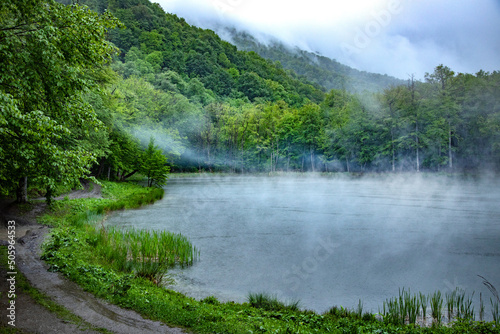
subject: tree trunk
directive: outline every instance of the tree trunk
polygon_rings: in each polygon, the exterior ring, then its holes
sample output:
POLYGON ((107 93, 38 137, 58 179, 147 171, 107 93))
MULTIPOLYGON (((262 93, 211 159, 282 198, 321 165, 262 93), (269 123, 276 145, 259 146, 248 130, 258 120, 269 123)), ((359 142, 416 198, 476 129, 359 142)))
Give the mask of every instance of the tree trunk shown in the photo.
POLYGON ((418 128, 418 121, 417 119, 416 126, 416 139, 415 137, 416 143, 416 166, 417 172, 420 172, 420 168, 419 153, 419 145, 418 128))
POLYGON ((274 152, 272 148, 271 150, 271 154, 270 161, 271 166, 270 164, 270 171, 272 174, 273 170, 273 156, 274 152))
POLYGON ((414 108, 415 114, 415 132, 416 154, 416 169, 418 173, 420 170, 419 149, 419 129, 418 125, 419 121, 418 106, 416 105, 415 98, 415 91, 416 93, 414 76, 413 73, 410 77, 409 88, 411 95, 411 107, 414 108))
POLYGON ((392 172, 395 172, 395 153, 394 136, 394 130, 392 126, 391 129, 391 136, 392 154, 392 172))
POLYGON ((315 172, 314 159, 314 151, 311 147, 310 151, 311 163, 312 172, 315 172))
POLYGON ((19 203, 25 203, 28 201, 27 188, 27 177, 21 177, 19 180, 18 186, 16 192, 16 202, 19 203))
POLYGON ((392 105, 393 102, 392 102, 388 104, 390 105, 389 106, 391 121, 391 139, 392 159, 392 172, 395 172, 395 147, 394 140, 395 142, 394 135, 394 122, 395 116, 394 118, 394 113, 392 105))
POLYGON ((210 143, 208 143, 207 148, 207 164, 210 170, 211 161, 210 152, 210 143))
POLYGON ((441 143, 439 143, 438 148, 438 152, 437 167, 437 171, 440 172, 440 160, 442 152, 441 151, 441 143))
POLYGON ((99 168, 97 174, 97 178, 101 178, 99 177, 101 176, 103 172, 105 159, 103 158, 102 157, 99 164, 99 168))
POLYGON ((451 122, 449 122, 449 131, 448 136, 449 134, 448 142, 449 160, 449 165, 450 171, 453 167, 452 148, 452 144, 451 127, 451 122))
MULTIPOLYGON (((122 175, 121 180, 123 181, 130 177, 139 171, 137 170, 135 170, 126 175, 122 175)), ((125 171, 124 172, 125 174, 125 171)))
POLYGON ((53 190, 51 186, 47 186, 46 191, 45 197, 46 199, 47 206, 50 207, 52 206, 52 202, 53 190))
POLYGON ((279 163, 279 141, 276 145, 275 161, 275 172, 277 168, 279 163))

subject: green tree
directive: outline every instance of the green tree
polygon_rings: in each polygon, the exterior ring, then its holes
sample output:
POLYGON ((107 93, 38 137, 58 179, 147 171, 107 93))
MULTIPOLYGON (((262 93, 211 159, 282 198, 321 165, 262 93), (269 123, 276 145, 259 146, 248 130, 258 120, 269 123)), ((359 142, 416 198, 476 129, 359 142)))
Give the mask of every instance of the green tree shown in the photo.
POLYGON ((355 106, 352 95, 348 94, 347 92, 334 89, 332 89, 326 96, 321 106, 324 122, 325 140, 323 143, 323 149, 329 160, 336 160, 334 159, 344 160, 346 165, 345 169, 350 172, 350 161, 353 151, 350 144, 351 140, 346 133, 347 126, 351 119, 355 106))
POLYGON ((252 101, 260 97, 266 99, 269 97, 270 93, 267 89, 266 83, 257 73, 251 72, 246 72, 238 78, 238 83, 237 87, 239 91, 240 91, 252 101))
POLYGON ((460 108, 459 108, 453 95, 453 86, 455 74, 449 67, 442 65, 437 66, 432 74, 426 73, 426 80, 433 86, 436 96, 434 96, 435 105, 435 113, 445 120, 446 128, 441 128, 447 133, 448 159, 447 159, 449 168, 453 169, 453 151, 452 142, 457 125, 460 108))
POLYGON ((161 150, 155 145, 155 141, 153 137, 151 137, 147 148, 144 153, 143 160, 141 166, 140 173, 146 176, 148 180, 148 187, 156 186, 159 187, 165 185, 168 178, 168 174, 171 168, 167 164, 167 158, 163 154, 161 150))
POLYGON ((110 152, 103 163, 106 163, 108 167, 107 172, 107 178, 111 179, 111 172, 113 171, 117 179, 121 181, 125 180, 141 170, 140 162, 142 157, 142 151, 137 140, 125 131, 120 129, 114 129, 110 135, 111 143, 110 148, 110 152))
POLYGON ((407 128, 398 139, 400 149, 401 148, 410 151, 414 150, 415 154, 415 170, 420 173, 421 163, 421 159, 423 139, 422 122, 423 124, 422 110, 420 106, 421 96, 417 88, 417 82, 415 79, 414 75, 411 75, 407 85, 400 96, 400 103, 402 111, 402 119, 407 128))
POLYGON ((320 107, 311 103, 299 109, 300 129, 299 135, 300 141, 304 148, 303 162, 305 158, 306 151, 308 151, 312 172, 316 171, 315 160, 315 151, 321 146, 322 130, 322 122, 320 110, 320 107))
POLYGON ((382 123, 390 132, 390 141, 382 143, 382 151, 386 154, 390 156, 391 164, 391 168, 394 173, 396 170, 396 162, 398 154, 398 147, 399 135, 401 128, 402 119, 401 112, 404 106, 403 103, 406 90, 404 86, 397 86, 386 89, 380 97, 382 110, 382 123))
POLYGON ((107 12, 100 15, 78 5, 65 6, 52 0, 5 0, 0 3, 0 101, 0 158, 4 163, 0 169, 1 180, 6 181, 1 188, 12 188, 17 182, 17 201, 22 202, 27 200, 26 186, 28 178, 51 191, 56 183, 70 184, 86 175, 97 154, 91 148, 79 146, 79 142, 91 132, 102 129, 102 123, 98 120, 94 111, 83 99, 83 93, 98 86, 95 76, 111 58, 115 48, 105 40, 107 29, 115 27, 119 22, 107 12), (75 129, 79 129, 80 133, 76 134, 75 129))

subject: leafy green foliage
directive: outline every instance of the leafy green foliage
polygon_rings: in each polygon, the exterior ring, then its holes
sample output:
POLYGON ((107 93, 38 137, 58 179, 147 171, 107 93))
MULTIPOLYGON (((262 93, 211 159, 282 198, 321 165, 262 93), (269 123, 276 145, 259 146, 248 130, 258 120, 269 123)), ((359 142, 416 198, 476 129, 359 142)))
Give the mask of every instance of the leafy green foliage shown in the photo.
MULTIPOLYGON (((102 131, 102 125, 90 105, 85 102, 82 94, 90 89, 99 87, 95 76, 111 58, 115 48, 105 39, 106 30, 116 26, 118 22, 108 13, 99 15, 79 5, 65 6, 50 0, 45 1, 39 0, 16 1, 6 0, 0 4, 0 65, 2 72, 0 79, 0 158, 3 162, 0 172, 3 189, 15 187, 15 181, 27 177, 51 191, 58 184, 68 184, 85 175, 97 156, 96 148, 83 144, 90 138, 90 133, 102 131)), ((23 202, 27 198, 17 198, 23 202)))
POLYGON ((144 156, 141 167, 140 172, 147 177, 148 181, 148 187, 156 186, 160 187, 166 184, 166 182, 170 168, 167 164, 167 158, 163 154, 161 150, 154 144, 154 139, 155 138, 151 137, 148 147, 144 152, 144 156))
POLYGON ((291 104, 303 104, 308 100, 320 102, 323 94, 319 86, 314 86, 306 80, 292 77, 279 66, 265 60, 253 52, 242 52, 237 50, 235 46, 221 40, 213 31, 200 29, 189 25, 183 19, 171 14, 164 13, 162 9, 146 0, 119 3, 114 1, 82 1, 97 10, 106 6, 128 29, 115 29, 110 32, 110 40, 122 50, 122 58, 134 71, 127 70, 127 75, 147 75, 168 70, 178 72, 182 77, 197 78, 208 89, 220 97, 239 97, 243 95, 252 100, 259 97, 267 101, 278 101, 282 99, 291 104), (253 82, 245 83, 238 75, 248 75, 243 78, 250 78, 253 82), (143 56, 132 56, 131 52, 137 55, 138 50, 143 56), (282 93, 276 95, 276 89, 282 93))
MULTIPOLYGON (((324 93, 322 88, 282 68, 284 63, 265 60, 256 53, 238 51, 235 46, 221 40, 214 32, 193 27, 177 16, 164 13, 162 9, 146 0, 125 2, 98 0, 81 1, 103 14, 99 15, 80 5, 65 6, 48 0, 43 7, 40 0, 31 0, 21 3, 3 2, 1 11, 0 50, 5 71, 0 80, 0 156, 5 163, 0 169, 0 192, 4 194, 31 186, 43 190, 49 201, 59 187, 72 187, 80 177, 89 177, 89 171, 98 178, 124 180, 143 172, 151 184, 163 179, 168 164, 173 171, 327 171, 345 171, 468 170, 500 166, 500 118, 497 113, 499 73, 456 74, 444 65, 437 66, 433 74, 427 74, 425 83, 416 82, 388 88, 383 93, 351 95, 343 88, 324 93), (120 49, 120 55, 107 67, 114 49, 104 38, 106 34, 120 49), (167 160, 147 146, 151 135, 167 160), (112 29, 118 23, 105 8, 125 22, 126 28, 112 29)), ((319 62, 326 68, 341 70, 320 57, 299 53, 305 62, 319 62)), ((25 199, 25 192, 18 191, 18 198, 25 199)))
POLYGON ((271 40, 266 44, 261 43, 254 37, 244 32, 229 28, 225 28, 223 32, 228 33, 232 41, 240 50, 253 51, 265 58, 273 61, 278 66, 293 71, 291 75, 300 76, 311 82, 328 90, 334 89, 339 90, 343 90, 352 93, 363 93, 364 91, 375 92, 379 92, 390 86, 403 85, 404 81, 386 75, 371 73, 360 71, 318 54, 287 46, 277 40, 271 40))

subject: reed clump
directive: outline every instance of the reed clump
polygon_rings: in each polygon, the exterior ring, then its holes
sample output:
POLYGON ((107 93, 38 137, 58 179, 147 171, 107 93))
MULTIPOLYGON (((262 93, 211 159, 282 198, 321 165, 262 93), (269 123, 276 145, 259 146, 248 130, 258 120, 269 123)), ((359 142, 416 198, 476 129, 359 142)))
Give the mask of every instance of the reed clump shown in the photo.
POLYGON ((426 323, 427 311, 428 305, 430 305, 432 318, 435 323, 439 324, 442 322, 443 314, 443 300, 442 293, 439 291, 427 295, 422 293, 414 294, 411 293, 410 289, 406 290, 404 288, 399 290, 399 296, 386 300, 383 304, 382 312, 379 312, 385 322, 396 325, 414 324, 418 323, 419 317, 422 323, 426 323))
POLYGON ((422 315, 423 322, 425 322, 427 313, 428 298, 426 294, 420 292, 419 295, 420 303, 421 307, 422 315))
POLYGON ((265 293, 249 293, 247 299, 249 304, 253 307, 261 309, 268 311, 281 311, 285 310, 292 311, 299 311, 300 307, 300 300, 295 300, 288 303, 283 302, 279 300, 277 296, 265 293))
POLYGON ((114 269, 126 273, 132 273, 139 277, 145 277, 159 286, 168 269, 176 265, 188 266, 198 259, 200 253, 184 236, 165 231, 152 231, 131 229, 127 230, 113 227, 104 227, 102 223, 106 214, 111 211, 124 209, 137 208, 143 205, 152 203, 162 198, 164 194, 164 190, 160 188, 145 188, 131 184, 120 184, 104 182, 103 193, 106 198, 98 200, 92 199, 82 199, 71 201, 65 201, 59 205, 60 211, 64 213, 60 220, 75 229, 81 229, 86 231, 86 240, 93 248, 95 255, 102 257, 104 262, 109 263, 114 269), (64 205, 69 206, 69 210, 65 209, 64 205))
MULTIPOLYGON (((428 325, 427 312, 429 304, 431 317, 434 324, 440 325, 445 319, 447 323, 452 323, 456 321, 476 321, 476 316, 474 305, 474 297, 475 293, 469 294, 463 289, 458 288, 443 295, 440 290, 426 295, 422 293, 416 294, 411 294, 410 290, 405 290, 404 288, 399 290, 399 296, 384 301, 382 311, 379 307, 379 315, 385 323, 396 325, 415 324, 419 323, 419 318, 421 324, 428 325), (446 302, 446 308, 442 305, 446 302)), ((493 294, 493 298, 490 298, 491 310, 493 322, 498 326, 500 318, 500 297, 494 286, 484 278, 480 276, 484 280, 483 282, 493 294)), ((484 306, 482 294, 480 294, 479 313, 479 320, 484 321, 485 306, 484 306)))
POLYGON ((441 291, 437 291, 430 295, 430 299, 431 313, 433 319, 437 324, 441 324, 442 320, 443 310, 443 300, 441 291))
POLYGON ((399 296, 394 298, 388 299, 383 303, 383 310, 382 315, 385 322, 397 325, 403 325, 406 323, 415 324, 420 313, 421 299, 418 295, 414 294, 412 295, 410 290, 405 290, 404 288, 399 290, 399 296))
POLYGON ((133 273, 137 276, 146 278, 160 285, 164 276, 169 268, 179 265, 183 267, 191 265, 199 258, 199 250, 196 249, 187 238, 180 234, 177 234, 166 231, 156 231, 129 229, 120 229, 113 227, 104 228, 93 225, 88 225, 88 234, 96 252, 100 255, 117 270, 127 273, 133 273))

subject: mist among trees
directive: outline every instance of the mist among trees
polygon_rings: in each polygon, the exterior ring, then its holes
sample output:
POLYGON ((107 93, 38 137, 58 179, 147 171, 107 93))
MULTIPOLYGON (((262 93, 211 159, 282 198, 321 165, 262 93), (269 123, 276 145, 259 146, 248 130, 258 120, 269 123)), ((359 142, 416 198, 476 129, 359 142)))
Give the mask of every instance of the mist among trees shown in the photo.
POLYGON ((305 171, 326 172, 347 171, 459 171, 496 170, 500 169, 500 72, 456 73, 445 65, 439 65, 420 82, 411 77, 402 85, 389 80, 381 91, 352 93, 347 90, 324 87, 321 80, 314 82, 275 61, 267 60, 252 51, 240 51, 233 45, 222 40, 212 31, 190 26, 182 18, 166 13, 157 5, 145 0, 81 0, 78 5, 65 5, 46 0, 29 0, 22 2, 7 0, 0 3, 0 62, 2 69, 0 84, 0 159, 1 191, 5 194, 18 192, 18 199, 25 198, 26 183, 35 184, 50 194, 57 184, 76 182, 79 178, 88 176, 124 180, 138 172, 150 176, 150 183, 160 185, 169 168, 173 171, 230 171, 234 172, 305 171))

